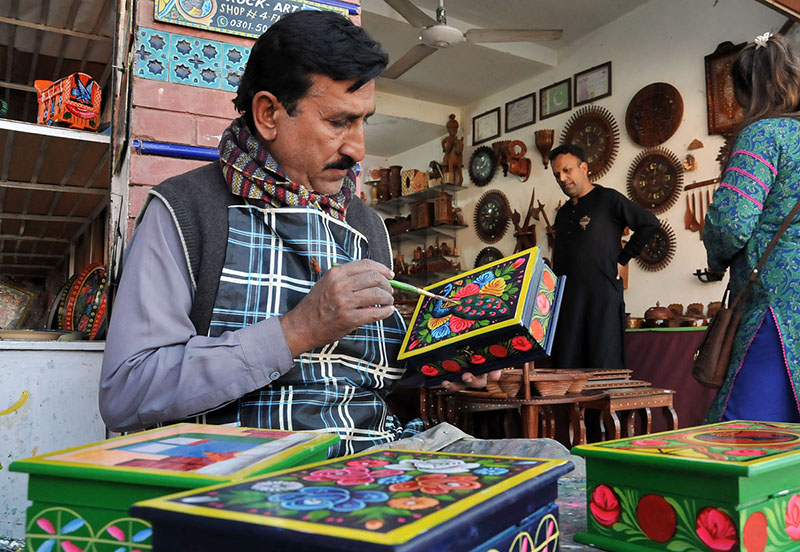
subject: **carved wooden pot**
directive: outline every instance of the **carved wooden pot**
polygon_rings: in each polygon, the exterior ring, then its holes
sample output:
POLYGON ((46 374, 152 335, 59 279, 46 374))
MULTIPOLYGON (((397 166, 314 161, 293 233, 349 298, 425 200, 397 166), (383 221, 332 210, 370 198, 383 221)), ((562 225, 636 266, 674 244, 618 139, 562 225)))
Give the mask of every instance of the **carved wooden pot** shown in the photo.
POLYGON ((379 175, 379 179, 377 185, 377 192, 379 201, 387 201, 391 198, 389 189, 390 179, 390 172, 388 168, 382 168, 378 170, 379 175))
POLYGON ((402 166, 396 165, 389 167, 389 193, 392 199, 401 197, 402 193, 402 185, 401 174, 402 166))

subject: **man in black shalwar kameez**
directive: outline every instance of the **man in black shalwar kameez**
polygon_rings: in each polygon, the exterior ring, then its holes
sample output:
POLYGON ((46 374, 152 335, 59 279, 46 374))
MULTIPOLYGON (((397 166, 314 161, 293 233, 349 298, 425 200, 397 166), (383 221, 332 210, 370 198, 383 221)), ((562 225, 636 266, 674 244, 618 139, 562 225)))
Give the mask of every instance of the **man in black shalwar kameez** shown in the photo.
POLYGON ((622 268, 631 259, 638 256, 659 227, 659 222, 653 214, 631 201, 615 190, 594 184, 589 179, 588 168, 582 148, 571 145, 561 145, 549 154, 554 175, 563 192, 570 198, 558 211, 555 221, 555 243, 553 261, 555 274, 567 276, 554 344, 553 363, 556 368, 583 368, 616 369, 624 368, 623 344, 624 310, 622 268), (634 232, 623 249, 621 237, 626 226, 634 232))

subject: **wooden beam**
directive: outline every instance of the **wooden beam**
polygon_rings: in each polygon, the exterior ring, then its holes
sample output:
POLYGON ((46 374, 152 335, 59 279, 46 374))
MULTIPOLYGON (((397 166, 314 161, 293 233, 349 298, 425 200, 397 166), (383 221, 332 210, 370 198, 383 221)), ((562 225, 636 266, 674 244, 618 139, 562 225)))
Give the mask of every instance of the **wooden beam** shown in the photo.
POLYGON ((14 234, 0 234, 0 240, 20 241, 42 241, 60 243, 70 243, 70 240, 65 238, 48 237, 30 236, 22 236, 14 234))
POLYGON ((5 88, 24 91, 33 92, 37 92, 36 87, 32 86, 9 82, 10 81, 0 81, 0 88, 5 88))
POLYGON ((61 258, 65 257, 65 254, 52 254, 34 253, 12 252, 0 252, 0 258, 5 257, 16 257, 37 258, 50 259, 57 258, 61 258))
POLYGON ((57 193, 73 193, 83 195, 108 195, 109 190, 101 188, 85 188, 85 187, 35 183, 18 181, 0 180, 0 188, 8 188, 32 190, 45 191, 49 191, 57 193))
POLYGON ((47 32, 91 40, 105 42, 111 42, 113 38, 105 36, 87 33, 45 25, 14 18, 0 16, 0 23, 6 23, 12 25, 34 29, 47 32))
POLYGON ((6 269, 10 268, 19 269, 24 269, 43 270, 48 271, 54 268, 50 265, 33 265, 27 264, 5 263, 0 263, 0 269, 6 269))
POLYGON ((19 213, 0 213, 0 220, 18 220, 48 222, 83 223, 92 220, 87 217, 66 216, 52 215, 19 214, 19 213))

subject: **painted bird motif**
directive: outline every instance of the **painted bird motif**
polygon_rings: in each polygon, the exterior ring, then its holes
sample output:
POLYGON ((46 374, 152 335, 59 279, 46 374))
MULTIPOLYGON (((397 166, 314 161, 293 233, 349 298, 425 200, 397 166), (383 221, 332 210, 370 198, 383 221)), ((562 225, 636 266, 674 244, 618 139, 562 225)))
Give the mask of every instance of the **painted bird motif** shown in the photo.
POLYGON ((433 338, 442 339, 453 333, 460 333, 472 327, 477 320, 486 319, 497 320, 507 318, 511 310, 510 306, 501 298, 506 288, 505 279, 496 277, 491 270, 481 274, 470 283, 458 289, 453 293, 454 287, 452 283, 447 284, 442 290, 440 294, 460 301, 461 304, 436 300, 432 309, 432 317, 426 322, 433 338))

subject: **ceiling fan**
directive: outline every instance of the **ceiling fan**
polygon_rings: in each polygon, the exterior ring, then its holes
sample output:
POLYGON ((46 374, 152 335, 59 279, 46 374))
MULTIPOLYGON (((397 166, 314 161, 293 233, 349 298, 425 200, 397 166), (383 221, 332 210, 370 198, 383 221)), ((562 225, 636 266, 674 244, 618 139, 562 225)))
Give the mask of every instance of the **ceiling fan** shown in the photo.
POLYGON ((470 29, 464 32, 447 24, 444 0, 439 0, 435 20, 426 14, 408 0, 383 0, 412 25, 422 29, 419 36, 421 43, 413 47, 383 72, 381 76, 390 79, 396 79, 415 65, 436 51, 462 42, 479 43, 506 42, 522 42, 556 40, 560 38, 563 32, 559 29, 484 29, 480 28, 470 29))

